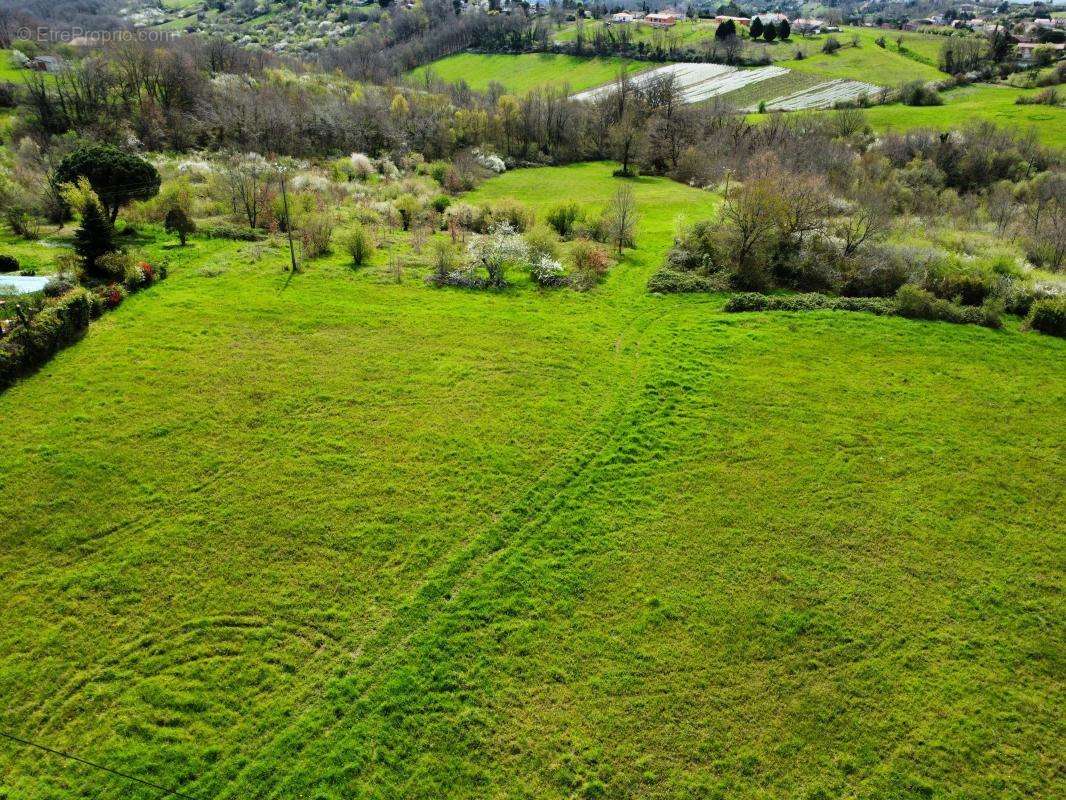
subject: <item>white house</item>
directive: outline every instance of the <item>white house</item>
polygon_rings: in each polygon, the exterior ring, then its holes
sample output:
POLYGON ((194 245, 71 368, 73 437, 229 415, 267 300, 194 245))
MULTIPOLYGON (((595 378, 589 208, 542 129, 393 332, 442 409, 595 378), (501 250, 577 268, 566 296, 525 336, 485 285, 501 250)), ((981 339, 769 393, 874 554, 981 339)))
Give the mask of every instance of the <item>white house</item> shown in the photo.
POLYGON ((627 24, 634 21, 634 15, 627 12, 620 12, 612 15, 611 19, 613 23, 620 24, 627 24))

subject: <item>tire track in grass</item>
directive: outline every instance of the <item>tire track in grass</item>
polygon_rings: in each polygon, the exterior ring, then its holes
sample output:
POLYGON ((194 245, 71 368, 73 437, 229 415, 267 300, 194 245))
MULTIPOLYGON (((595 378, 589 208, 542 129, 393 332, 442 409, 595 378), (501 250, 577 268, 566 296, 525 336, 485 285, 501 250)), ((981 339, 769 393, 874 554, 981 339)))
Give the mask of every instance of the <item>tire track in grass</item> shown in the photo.
MULTIPOLYGON (((499 522, 467 544, 458 552, 447 555, 438 569, 409 594, 407 599, 385 624, 358 647, 357 669, 362 674, 379 673, 379 678, 364 685, 361 693, 365 698, 389 673, 378 668, 389 656, 401 651, 417 636, 425 632, 449 607, 462 589, 488 570, 511 549, 521 546, 568 502, 567 489, 573 486, 600 455, 609 450, 627 418, 626 411, 642 370, 641 360, 646 350, 640 344, 647 331, 668 313, 671 309, 649 309, 636 318, 618 339, 629 340, 627 357, 635 359, 627 381, 608 412, 576 445, 540 473, 529 490, 504 512, 499 522)), ((255 749, 257 759, 231 777, 203 776, 215 785, 220 797, 243 796, 252 788, 240 786, 263 761, 263 748, 281 749, 275 760, 292 760, 291 738, 298 729, 304 748, 313 738, 337 723, 337 718, 308 720, 308 715, 329 710, 322 706, 310 706, 283 730, 263 730, 246 741, 243 750, 255 749), (256 739, 266 740, 256 746, 256 739)), ((325 691, 328 683, 349 678, 347 671, 341 676, 326 675, 292 706, 304 705, 313 694, 325 691)))
MULTIPOLYGON (((628 518, 655 511, 658 501, 647 493, 621 498, 614 489, 619 483, 644 480, 699 432, 676 423, 694 394, 704 392, 713 378, 711 361, 674 358, 678 351, 668 344, 655 349, 608 437, 559 488, 553 488, 557 500, 546 513, 519 525, 506 549, 457 588, 453 601, 404 638, 404 646, 391 649, 371 667, 377 675, 351 681, 350 709, 315 746, 313 763, 337 764, 360 763, 368 772, 379 768, 397 773, 391 782, 370 780, 376 791, 399 782, 402 796, 433 796, 432 775, 426 775, 427 785, 407 776, 425 761, 453 756, 453 767, 478 791, 488 788, 477 762, 492 760, 484 752, 491 741, 493 693, 490 686, 478 686, 504 677, 509 652, 505 641, 516 625, 533 623, 545 612, 532 599, 580 595, 581 576, 566 572, 582 552, 597 548, 610 532, 596 517, 597 504, 587 502, 592 495, 604 502, 626 501, 628 518), (361 733, 389 754, 383 759, 370 760, 360 750, 361 733), (474 719, 470 725, 457 730, 448 716, 474 719), (425 742, 429 753, 412 745, 425 742)), ((307 784, 306 775, 294 775, 274 793, 282 798, 314 790, 320 783, 307 784)), ((340 769, 334 779, 342 781, 365 777, 357 771, 340 769)), ((714 344, 713 351, 732 345, 725 342, 714 344)), ((712 352, 701 346, 699 354, 712 352)))

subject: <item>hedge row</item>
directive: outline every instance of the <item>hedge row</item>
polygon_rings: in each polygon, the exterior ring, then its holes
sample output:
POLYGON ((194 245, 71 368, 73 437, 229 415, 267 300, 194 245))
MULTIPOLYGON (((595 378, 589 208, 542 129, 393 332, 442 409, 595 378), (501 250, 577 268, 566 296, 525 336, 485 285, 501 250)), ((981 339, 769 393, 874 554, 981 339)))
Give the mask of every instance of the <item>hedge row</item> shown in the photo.
POLYGON ((0 389, 6 388, 19 378, 44 364, 60 349, 79 339, 87 328, 91 319, 100 313, 100 299, 87 289, 79 287, 71 290, 48 304, 32 317, 28 325, 18 327, 0 343, 0 389))
POLYGON ((850 311, 963 324, 974 324, 997 329, 1002 327, 1002 304, 990 301, 979 307, 963 306, 940 298, 916 286, 905 284, 893 298, 838 297, 815 293, 787 295, 767 295, 756 293, 746 293, 732 296, 724 308, 728 312, 771 311, 791 311, 796 312, 826 310, 850 311))
POLYGON ((1026 327, 1047 334, 1066 338, 1066 296, 1039 300, 1033 304, 1025 321, 1026 327))
POLYGON ((116 308, 129 294, 167 276, 165 265, 157 273, 148 263, 141 263, 125 284, 112 284, 98 287, 93 291, 83 287, 69 288, 58 296, 49 298, 41 309, 29 319, 28 324, 18 326, 0 341, 0 391, 4 390, 18 379, 43 365, 59 350, 76 341, 83 335, 91 320, 99 317, 106 311, 116 308))
POLYGON ((732 296, 725 306, 725 310, 729 312, 762 311, 795 311, 835 310, 871 313, 881 315, 889 315, 896 312, 895 304, 891 299, 877 298, 839 297, 816 293, 785 295, 766 295, 758 293, 744 293, 732 296))

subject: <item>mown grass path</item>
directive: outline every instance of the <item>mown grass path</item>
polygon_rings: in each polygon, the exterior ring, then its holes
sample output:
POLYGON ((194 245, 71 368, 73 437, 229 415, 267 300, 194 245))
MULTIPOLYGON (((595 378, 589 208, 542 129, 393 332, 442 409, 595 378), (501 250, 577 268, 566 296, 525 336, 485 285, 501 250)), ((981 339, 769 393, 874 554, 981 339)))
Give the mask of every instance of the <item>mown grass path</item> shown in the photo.
MULTIPOLYGON (((0 587, 0 727, 200 797, 1053 797, 1060 793, 1063 452, 1060 423, 1066 395, 1063 343, 1043 336, 853 315, 722 315, 720 297, 650 297, 643 288, 679 223, 710 213, 716 198, 660 179, 634 181, 643 216, 638 246, 594 293, 538 292, 524 284, 500 295, 428 289, 410 275, 398 286, 377 269, 352 274, 336 256, 287 281, 281 253, 201 241, 175 257, 171 280, 136 296, 37 374, 0 396, 0 587), (198 272, 205 260, 224 269, 216 278, 198 272)), ((114 777, 0 743, 0 784, 12 798, 155 797, 114 777)), ((516 197, 539 209, 568 198, 599 206, 616 186, 609 164, 514 172, 486 183, 474 200, 516 197)))

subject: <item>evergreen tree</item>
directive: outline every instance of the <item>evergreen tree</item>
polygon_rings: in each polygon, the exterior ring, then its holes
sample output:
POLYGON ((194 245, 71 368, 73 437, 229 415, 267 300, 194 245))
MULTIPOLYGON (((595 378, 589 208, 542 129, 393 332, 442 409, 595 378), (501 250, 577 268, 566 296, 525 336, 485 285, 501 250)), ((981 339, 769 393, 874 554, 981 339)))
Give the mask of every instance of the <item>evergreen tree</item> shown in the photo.
POLYGON ((780 39, 785 40, 790 39, 791 27, 787 19, 782 19, 778 26, 778 35, 780 39))
POLYGON ((86 270, 91 274, 95 271, 97 261, 100 257, 117 249, 114 242, 114 230, 102 205, 98 200, 92 198, 82 206, 80 226, 75 231, 73 244, 76 254, 81 258, 86 270))
POLYGON ((718 26, 715 32, 715 40, 722 41, 736 36, 736 24, 731 18, 718 26))
POLYGON ((169 233, 176 233, 179 237, 180 244, 184 247, 186 244, 188 235, 195 231, 195 224, 181 207, 176 206, 168 210, 164 222, 165 230, 169 233))
POLYGON ((750 35, 753 40, 760 38, 763 32, 763 25, 761 21, 758 17, 752 19, 749 29, 750 35))
POLYGON ((770 22, 763 28, 762 35, 766 42, 772 42, 777 38, 778 34, 777 29, 774 23, 770 22))

